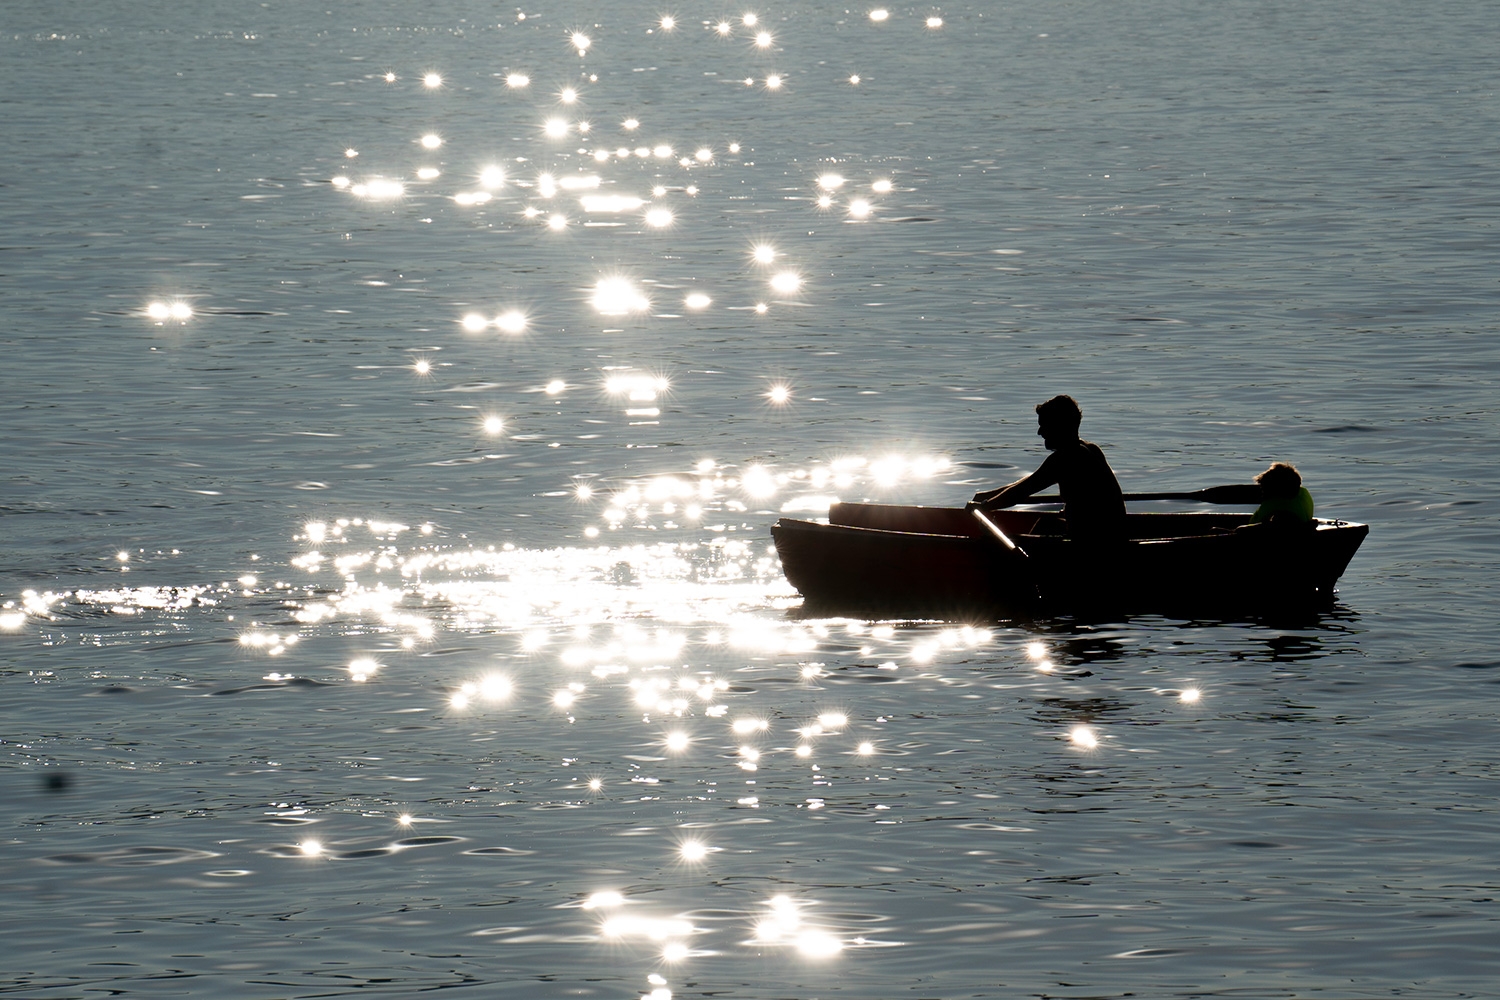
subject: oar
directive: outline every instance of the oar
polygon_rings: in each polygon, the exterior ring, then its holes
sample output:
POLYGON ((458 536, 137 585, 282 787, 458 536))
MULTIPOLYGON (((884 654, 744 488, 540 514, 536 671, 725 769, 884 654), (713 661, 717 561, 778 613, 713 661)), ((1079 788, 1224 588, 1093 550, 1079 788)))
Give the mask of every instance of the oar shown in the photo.
MULTIPOLYGON (((1257 484, 1234 484, 1211 487, 1195 491, 1181 492, 1124 493, 1122 498, 1127 501, 1175 500, 1225 505, 1258 505, 1262 499, 1261 487, 1257 484)), ((1018 502, 1027 504, 1044 503, 1060 503, 1063 499, 1057 495, 1037 495, 1018 502)))
POLYGON ((1030 555, 1014 541, 1008 535, 996 522, 992 520, 984 510, 972 507, 971 514, 986 530, 988 536, 998 543, 1004 550, 1018 558, 1023 565, 1027 564, 1030 555))

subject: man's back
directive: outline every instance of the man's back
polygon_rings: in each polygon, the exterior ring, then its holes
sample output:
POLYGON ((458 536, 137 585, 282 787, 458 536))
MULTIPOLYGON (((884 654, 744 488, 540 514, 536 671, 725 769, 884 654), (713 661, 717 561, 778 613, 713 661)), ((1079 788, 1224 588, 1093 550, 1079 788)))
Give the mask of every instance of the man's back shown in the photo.
POLYGON ((1074 538, 1094 540, 1117 539, 1125 537, 1125 506, 1121 489, 1101 449, 1092 442, 1076 439, 1056 447, 1038 470, 1037 476, 1057 484, 1064 503, 1069 535, 1074 538))

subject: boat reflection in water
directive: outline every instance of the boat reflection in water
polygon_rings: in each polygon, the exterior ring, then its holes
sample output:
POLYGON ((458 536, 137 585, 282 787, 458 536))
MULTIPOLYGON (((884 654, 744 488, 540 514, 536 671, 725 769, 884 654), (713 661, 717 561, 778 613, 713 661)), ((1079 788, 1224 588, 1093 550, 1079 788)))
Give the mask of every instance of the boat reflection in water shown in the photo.
POLYGON ((1320 519, 1308 526, 1250 525, 1249 513, 1128 513, 1128 538, 1118 543, 1087 543, 1068 539, 1060 512, 1022 509, 978 513, 956 508, 840 503, 830 507, 828 523, 782 518, 771 529, 787 580, 805 597, 804 613, 858 612, 957 617, 1110 611, 1137 612, 1206 611, 1235 614, 1325 607, 1331 604, 1336 583, 1369 530, 1367 525, 1320 519))

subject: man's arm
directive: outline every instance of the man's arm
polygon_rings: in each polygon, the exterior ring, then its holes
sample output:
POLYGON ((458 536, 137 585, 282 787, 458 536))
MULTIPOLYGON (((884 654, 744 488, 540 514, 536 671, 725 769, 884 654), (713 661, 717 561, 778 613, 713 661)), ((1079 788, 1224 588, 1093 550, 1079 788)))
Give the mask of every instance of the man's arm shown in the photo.
POLYGON ((983 509, 999 509, 1011 506, 1026 499, 1055 484, 1057 480, 1050 467, 1054 456, 1049 456, 1039 469, 1023 479, 996 490, 977 492, 969 505, 983 509))

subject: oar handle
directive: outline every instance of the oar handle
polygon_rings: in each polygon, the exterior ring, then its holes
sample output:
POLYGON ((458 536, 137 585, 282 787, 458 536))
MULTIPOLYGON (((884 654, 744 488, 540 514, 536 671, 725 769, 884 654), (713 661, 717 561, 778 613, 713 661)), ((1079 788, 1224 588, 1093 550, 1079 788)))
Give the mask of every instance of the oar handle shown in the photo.
POLYGON ((981 509, 971 507, 971 514, 986 530, 987 534, 1004 549, 1024 562, 1029 559, 1028 553, 1009 537, 1007 533, 981 509))

